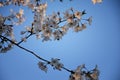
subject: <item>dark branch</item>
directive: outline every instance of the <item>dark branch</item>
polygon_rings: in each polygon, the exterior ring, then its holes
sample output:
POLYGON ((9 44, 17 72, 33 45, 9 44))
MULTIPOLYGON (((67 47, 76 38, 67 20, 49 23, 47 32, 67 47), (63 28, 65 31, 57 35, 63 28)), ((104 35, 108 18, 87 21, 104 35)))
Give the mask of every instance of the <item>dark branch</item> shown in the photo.
MULTIPOLYGON (((51 62, 47 60, 43 58, 42 58, 32 51, 23 47, 19 45, 20 43, 19 41, 19 44, 14 42, 6 37, 5 37, 1 35, 0 36, 1 37, 5 39, 18 47, 30 53, 39 59, 48 63, 49 65, 50 63, 51 62)), ((61 68, 71 73, 75 73, 73 71, 68 69, 64 67, 61 68)), ((29 36, 30 36, 30 35, 29 34, 29 36)))

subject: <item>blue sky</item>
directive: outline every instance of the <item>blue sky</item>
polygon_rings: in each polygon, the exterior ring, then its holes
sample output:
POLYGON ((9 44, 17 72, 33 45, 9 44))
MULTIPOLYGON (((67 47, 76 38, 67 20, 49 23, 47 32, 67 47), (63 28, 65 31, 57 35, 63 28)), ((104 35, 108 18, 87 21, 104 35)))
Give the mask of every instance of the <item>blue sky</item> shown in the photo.
MULTIPOLYGON (((22 43, 21 45, 31 50, 32 50, 42 57, 49 60, 52 58, 60 58, 65 67, 69 68, 74 70, 78 65, 85 64, 88 69, 93 69, 96 64, 97 64, 100 70, 100 80, 120 80, 120 74, 119 70, 120 66, 119 62, 120 60, 120 8, 119 10, 120 1, 118 0, 104 0, 102 4, 98 4, 94 5, 92 4, 91 0, 75 0, 72 2, 64 1, 63 3, 57 2, 59 1, 52 2, 48 2, 47 14, 51 14, 54 10, 54 12, 61 11, 63 12, 71 7, 72 7, 77 10, 81 10, 80 11, 85 9, 87 13, 86 18, 90 16, 93 16, 93 20, 92 25, 87 27, 87 29, 81 32, 77 33, 70 31, 59 41, 53 41, 43 42, 40 40, 36 40, 36 38, 34 37, 29 38, 27 42, 26 43, 22 43)), ((44 72, 39 69, 37 64, 39 60, 35 57, 27 52, 24 51, 15 46, 14 45, 13 49, 5 54, 0 54, 0 80, 57 80, 68 80, 69 74, 71 74, 64 70, 60 71, 54 70, 50 67, 47 73, 44 72)), ((26 8, 25 9, 25 13, 27 20, 24 24, 15 28, 15 34, 17 35, 19 34, 19 30, 24 30, 24 25, 29 25, 32 21, 32 16, 33 16, 30 10, 26 8)), ((0 14, 7 15, 9 14, 9 9, 12 8, 17 11, 20 8, 13 6, 8 6, 10 7, 0 8, 0 14)), ((17 36, 15 37, 19 40, 21 36, 17 36)))

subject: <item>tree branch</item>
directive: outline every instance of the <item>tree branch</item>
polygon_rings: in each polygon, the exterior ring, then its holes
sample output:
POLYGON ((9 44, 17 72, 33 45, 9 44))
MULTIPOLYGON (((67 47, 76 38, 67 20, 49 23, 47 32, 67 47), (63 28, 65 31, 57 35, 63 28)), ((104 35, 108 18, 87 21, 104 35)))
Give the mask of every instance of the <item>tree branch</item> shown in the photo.
MULTIPOLYGON (((50 63, 51 62, 47 60, 43 58, 42 58, 32 51, 21 46, 18 44, 22 43, 22 41, 18 43, 16 43, 6 37, 5 37, 1 35, 0 36, 1 37, 7 40, 16 46, 30 53, 36 57, 37 58, 43 61, 48 63, 49 65, 50 63)), ((61 68, 71 73, 75 73, 73 71, 68 69, 64 67, 61 68)), ((27 37, 29 38, 32 34, 27 37)))

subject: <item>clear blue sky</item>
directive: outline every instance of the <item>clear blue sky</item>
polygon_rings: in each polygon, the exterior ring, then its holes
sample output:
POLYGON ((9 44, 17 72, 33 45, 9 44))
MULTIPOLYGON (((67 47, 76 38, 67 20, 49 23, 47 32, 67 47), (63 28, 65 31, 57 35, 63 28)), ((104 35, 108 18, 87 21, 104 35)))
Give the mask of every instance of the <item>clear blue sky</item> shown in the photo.
MULTIPOLYGON (((81 32, 77 33, 73 32, 74 31, 69 31, 67 35, 66 35, 59 41, 55 41, 41 42, 41 40, 37 40, 33 37, 29 38, 27 42, 26 43, 22 43, 21 45, 27 48, 32 50, 40 55, 40 56, 49 60, 52 58, 60 58, 62 63, 68 68, 71 69, 75 69, 78 65, 82 64, 86 64, 87 69, 93 69, 96 64, 97 64, 100 70, 100 80, 120 80, 120 28, 120 1, 118 0, 103 0, 103 3, 94 5, 92 4, 91 0, 73 0, 73 2, 64 1, 63 3, 57 2, 48 2, 48 5, 47 14, 51 14, 54 10, 55 12, 59 11, 63 11, 62 12, 71 7, 75 8, 77 10, 83 10, 85 9, 87 13, 85 17, 93 16, 93 20, 92 25, 87 27, 87 29, 81 32)), ((63 70, 61 71, 53 70, 50 66, 47 73, 44 72, 39 69, 37 64, 39 60, 37 59, 32 55, 14 46, 14 48, 10 51, 5 54, 0 54, 0 80, 68 80, 69 74, 71 74, 63 70)), ((25 13, 27 20, 24 24, 20 26, 15 28, 15 33, 16 35, 19 33, 18 31, 25 28, 24 25, 30 25, 30 22, 32 22, 32 14, 29 9, 25 9, 25 13)), ((0 8, 0 14, 7 15, 9 14, 9 9, 12 8, 15 10, 18 10, 18 7, 12 6, 8 6, 10 7, 0 8)), ((18 39, 20 39, 17 37, 23 37, 21 36, 16 36, 17 40, 18 39)))

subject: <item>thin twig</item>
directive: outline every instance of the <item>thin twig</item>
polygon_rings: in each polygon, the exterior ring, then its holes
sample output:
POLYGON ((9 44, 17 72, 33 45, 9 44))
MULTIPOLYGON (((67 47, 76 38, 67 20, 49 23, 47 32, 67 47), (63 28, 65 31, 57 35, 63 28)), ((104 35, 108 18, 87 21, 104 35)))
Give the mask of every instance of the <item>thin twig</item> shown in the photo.
MULTIPOLYGON (((27 39, 34 34, 30 33, 29 35, 25 37, 27 39)), ((22 43, 23 42, 25 41, 23 40, 22 40, 17 43, 18 45, 22 43)))

